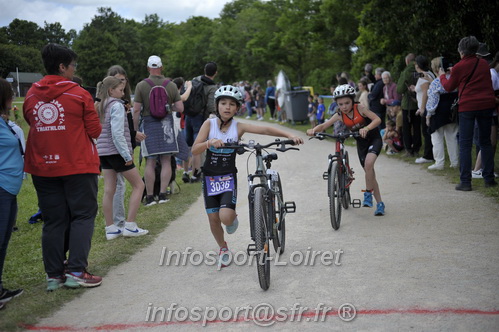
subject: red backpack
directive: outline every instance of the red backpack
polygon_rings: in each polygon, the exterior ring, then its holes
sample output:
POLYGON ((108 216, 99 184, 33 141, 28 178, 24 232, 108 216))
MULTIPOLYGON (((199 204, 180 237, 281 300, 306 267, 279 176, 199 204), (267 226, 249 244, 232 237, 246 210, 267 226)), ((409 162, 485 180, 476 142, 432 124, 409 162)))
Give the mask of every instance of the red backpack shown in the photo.
POLYGON ((168 95, 166 89, 166 87, 170 80, 166 80, 160 85, 155 85, 151 79, 148 78, 144 80, 152 87, 149 96, 149 107, 151 116, 157 119, 162 119, 170 113, 170 107, 168 95))

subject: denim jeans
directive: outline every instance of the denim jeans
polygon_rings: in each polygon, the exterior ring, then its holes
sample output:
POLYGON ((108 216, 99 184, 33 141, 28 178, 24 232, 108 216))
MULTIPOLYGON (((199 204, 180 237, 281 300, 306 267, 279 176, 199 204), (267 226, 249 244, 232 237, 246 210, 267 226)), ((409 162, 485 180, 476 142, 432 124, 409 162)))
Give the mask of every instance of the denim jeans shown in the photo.
POLYGON ((460 179, 461 183, 469 185, 471 184, 471 168, 472 160, 471 155, 475 122, 476 121, 478 128, 478 141, 481 151, 481 155, 483 168, 482 175, 486 183, 494 182, 494 165, 493 152, 490 139, 491 133, 492 119, 493 109, 486 110, 459 112, 459 143, 460 165, 460 179))
POLYGON ((193 117, 185 115, 185 133, 186 141, 188 146, 191 147, 196 139, 200 129, 204 121, 204 116, 203 114, 199 114, 193 117))
POLYGON ((251 107, 251 103, 252 102, 249 101, 245 102, 245 103, 247 111, 247 116, 250 116, 251 117, 253 113, 252 106, 251 107))
POLYGON ((116 189, 115 194, 113 197, 113 223, 118 227, 124 227, 124 223, 126 220, 125 211, 125 207, 124 203, 126 188, 126 184, 124 176, 120 173, 118 173, 117 176, 116 189))
POLYGON ((2 188, 0 186, 0 291, 3 289, 2 274, 8 246, 12 232, 13 227, 15 223, 15 219, 17 214, 17 196, 11 194, 2 188))

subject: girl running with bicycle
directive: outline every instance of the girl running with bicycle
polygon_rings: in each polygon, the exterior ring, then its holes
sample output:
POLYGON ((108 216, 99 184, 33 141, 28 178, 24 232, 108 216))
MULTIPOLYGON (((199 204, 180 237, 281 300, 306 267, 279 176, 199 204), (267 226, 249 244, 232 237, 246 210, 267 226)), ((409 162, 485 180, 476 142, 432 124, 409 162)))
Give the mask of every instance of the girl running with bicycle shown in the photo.
POLYGON ((333 125, 336 121, 342 121, 350 131, 359 131, 360 137, 356 138, 357 144, 357 150, 360 162, 365 172, 366 188, 362 205, 365 207, 373 207, 373 193, 377 203, 374 215, 381 216, 385 214, 385 206, 382 200, 375 174, 374 165, 377 158, 381 151, 383 145, 381 136, 377 127, 381 123, 381 119, 374 113, 362 105, 354 103, 355 91, 349 84, 339 86, 334 90, 333 97, 338 105, 339 111, 332 116, 328 121, 311 129, 307 130, 307 135, 312 136, 316 133, 322 132, 333 125))
POLYGON ((236 212, 237 192, 237 169, 235 163, 236 149, 223 149, 225 143, 237 144, 245 132, 251 133, 290 138, 297 144, 304 144, 302 139, 277 128, 256 125, 248 123, 240 123, 233 118, 240 108, 243 101, 243 97, 239 89, 230 85, 226 85, 219 88, 215 93, 216 117, 210 118, 204 122, 192 147, 192 155, 199 154, 207 151, 204 165, 202 169, 203 173, 203 192, 206 210, 210 224, 211 231, 217 243, 220 247, 219 258, 219 267, 226 267, 230 262, 227 244, 224 239, 223 223, 226 227, 227 233, 231 234, 235 232, 238 227, 238 221, 236 212))

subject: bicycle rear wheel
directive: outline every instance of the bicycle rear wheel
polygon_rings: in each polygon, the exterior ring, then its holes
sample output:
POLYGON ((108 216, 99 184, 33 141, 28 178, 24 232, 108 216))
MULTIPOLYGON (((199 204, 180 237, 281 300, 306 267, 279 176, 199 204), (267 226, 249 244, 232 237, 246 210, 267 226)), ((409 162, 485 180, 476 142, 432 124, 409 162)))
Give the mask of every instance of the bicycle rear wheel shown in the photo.
POLYGON ((280 176, 278 174, 277 181, 273 181, 273 190, 275 193, 273 196, 273 202, 272 202, 274 210, 273 231, 273 245, 276 253, 282 254, 285 249, 285 220, 284 201, 282 188, 280 176))
POLYGON ((342 186, 343 190, 342 201, 342 205, 344 209, 348 209, 351 201, 350 190, 349 186, 348 188, 347 188, 349 176, 349 160, 348 153, 349 152, 345 151, 343 164, 342 171, 343 176, 342 177, 342 186))
POLYGON ((338 230, 340 226, 341 220, 341 203, 342 197, 340 187, 340 178, 341 176, 338 167, 338 163, 334 162, 332 166, 328 175, 329 195, 329 203, 331 224, 334 230, 338 230))
POLYGON ((264 290, 268 290, 270 283, 270 271, 269 248, 269 240, 267 236, 267 208, 264 197, 264 188, 260 187, 255 189, 254 196, 253 212, 255 231, 255 240, 257 264, 257 269, 260 286, 264 290))

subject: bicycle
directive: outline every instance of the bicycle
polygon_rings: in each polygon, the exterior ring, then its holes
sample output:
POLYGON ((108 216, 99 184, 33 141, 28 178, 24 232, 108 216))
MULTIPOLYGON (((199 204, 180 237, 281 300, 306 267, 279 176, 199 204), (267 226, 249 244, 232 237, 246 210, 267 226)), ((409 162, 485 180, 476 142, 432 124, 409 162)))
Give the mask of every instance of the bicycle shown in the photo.
POLYGON ((295 145, 294 140, 282 140, 276 139, 276 141, 263 145, 250 140, 248 144, 243 143, 233 144, 226 144, 223 148, 232 148, 236 149, 238 154, 251 153, 248 158, 248 164, 251 154, 255 154, 256 158, 256 169, 254 174, 250 174, 248 169, 248 178, 249 192, 248 196, 249 204, 250 227, 251 239, 255 242, 249 244, 247 250, 248 255, 255 253, 257 260, 257 269, 260 287, 264 290, 268 289, 270 285, 270 267, 271 255, 269 247, 272 240, 274 251, 279 254, 283 253, 285 249, 285 219, 287 213, 294 213, 296 210, 296 204, 292 201, 284 202, 280 174, 275 170, 271 169, 272 161, 277 160, 279 156, 275 153, 269 153, 264 155, 262 152, 273 146, 279 146, 275 151, 284 152, 290 150, 300 150, 291 146, 287 148, 286 145, 295 145))
POLYGON ((350 190, 350 186, 355 178, 353 176, 354 172, 349 163, 348 153, 344 148, 344 141, 349 137, 359 137, 359 132, 351 132, 344 134, 334 135, 323 132, 322 131, 309 139, 315 138, 321 140, 328 138, 332 138, 336 140, 335 153, 328 156, 328 170, 323 173, 323 179, 328 181, 328 189, 329 205, 331 224, 334 230, 338 230, 341 222, 341 208, 348 209, 350 204, 355 208, 360 208, 361 204, 360 199, 351 199, 350 190))

